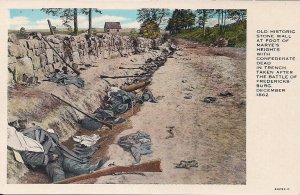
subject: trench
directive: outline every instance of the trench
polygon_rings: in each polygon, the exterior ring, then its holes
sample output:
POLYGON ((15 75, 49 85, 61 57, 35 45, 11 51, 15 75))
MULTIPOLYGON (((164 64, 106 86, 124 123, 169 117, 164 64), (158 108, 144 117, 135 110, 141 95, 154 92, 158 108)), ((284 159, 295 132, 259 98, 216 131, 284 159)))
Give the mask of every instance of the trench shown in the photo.
MULTIPOLYGON (((104 60, 100 60, 89 69, 82 72, 81 77, 86 81, 86 85, 84 89, 79 89, 72 85, 66 86, 59 86, 54 83, 44 82, 39 86, 30 88, 19 85, 8 89, 8 96, 9 100, 8 113, 15 116, 25 117, 30 121, 34 121, 44 128, 52 128, 58 133, 61 142, 71 150, 75 143, 71 136, 98 134, 101 138, 97 143, 99 148, 91 159, 91 163, 96 163, 101 159, 107 157, 107 151, 109 146, 114 143, 117 136, 123 131, 132 127, 130 117, 140 111, 142 105, 136 104, 134 108, 121 115, 115 116, 125 118, 126 122, 117 125, 111 130, 104 126, 99 130, 95 131, 89 131, 81 128, 78 123, 78 119, 83 118, 83 115, 75 111, 71 108, 58 101, 51 98, 50 92, 61 97, 87 113, 92 113, 99 107, 103 106, 104 98, 109 88, 109 84, 113 86, 121 86, 125 84, 131 83, 133 79, 117 79, 109 80, 99 79, 99 74, 114 75, 122 75, 141 74, 142 70, 120 70, 118 66, 134 66, 137 64, 145 64, 145 60, 155 56, 161 52, 156 51, 151 51, 140 54, 129 56, 125 58, 117 58, 104 60)), ((45 184, 50 182, 45 171, 42 167, 34 170, 27 170, 24 175, 13 181, 17 183, 34 184, 45 184)), ((8 177, 13 177, 13 175, 8 175, 8 177)), ((16 165, 7 165, 11 167, 16 165)), ((94 181, 87 181, 91 183, 94 181)))

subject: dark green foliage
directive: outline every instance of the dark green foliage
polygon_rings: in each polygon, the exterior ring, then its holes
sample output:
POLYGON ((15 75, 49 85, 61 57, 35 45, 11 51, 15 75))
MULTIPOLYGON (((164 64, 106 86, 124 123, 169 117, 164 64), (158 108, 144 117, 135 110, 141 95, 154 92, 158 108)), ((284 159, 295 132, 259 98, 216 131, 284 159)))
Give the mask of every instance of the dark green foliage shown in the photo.
POLYGON ((129 36, 132 38, 136 38, 140 35, 139 34, 135 29, 133 29, 129 32, 129 36))
POLYGON ((188 9, 175 9, 173 12, 172 16, 169 20, 166 29, 168 31, 172 34, 181 32, 183 30, 187 30, 187 29, 191 30, 193 27, 195 23, 195 19, 196 15, 195 14, 192 10, 188 9))
POLYGON ((159 25, 153 20, 149 20, 144 22, 141 24, 140 34, 144 35, 142 36, 146 38, 154 39, 158 38, 160 36, 160 32, 159 25))
POLYGON ((187 39, 200 42, 203 44, 208 45, 215 43, 217 39, 224 38, 228 41, 228 46, 235 47, 246 47, 246 10, 237 10, 233 9, 229 10, 219 9, 211 10, 213 9, 198 9, 194 12, 188 9, 187 10, 181 9, 175 9, 172 14, 172 16, 169 20, 166 30, 171 34, 175 34, 175 37, 187 39), (216 18, 218 22, 214 27, 207 27, 206 23, 207 23, 210 18, 216 18), (229 20, 236 22, 233 24, 227 24, 229 20), (197 22, 197 27, 195 27, 195 22, 197 22))
POLYGON ((206 28, 206 32, 205 37, 203 31, 203 30, 198 28, 191 31, 184 31, 175 35, 175 37, 180 38, 182 38, 190 40, 199 42, 206 45, 209 45, 213 43, 218 39, 220 38, 224 38, 228 40, 228 46, 233 47, 246 47, 246 30, 245 25, 246 27, 246 21, 243 21, 245 22, 241 22, 232 24, 226 26, 226 31, 222 32, 219 27, 206 28))
POLYGON ((214 10, 210 9, 200 9, 196 10, 196 11, 198 15, 198 22, 199 28, 200 26, 203 30, 203 33, 205 37, 205 29, 206 31, 205 27, 208 20, 208 19, 212 18, 215 14, 214 10))

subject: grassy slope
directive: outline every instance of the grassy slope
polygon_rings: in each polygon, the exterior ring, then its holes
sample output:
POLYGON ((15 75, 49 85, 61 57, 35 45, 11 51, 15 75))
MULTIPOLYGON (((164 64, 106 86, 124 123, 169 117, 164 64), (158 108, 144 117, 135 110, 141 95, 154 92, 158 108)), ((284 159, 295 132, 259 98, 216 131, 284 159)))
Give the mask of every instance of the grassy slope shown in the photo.
POLYGON ((222 37, 227 39, 229 41, 229 45, 227 46, 234 47, 246 47, 246 29, 244 28, 244 24, 233 24, 235 25, 226 26, 225 33, 221 33, 218 27, 208 28, 206 28, 206 34, 204 37, 203 30, 198 28, 193 30, 189 30, 175 34, 175 37, 180 38, 186 39, 202 43, 206 45, 210 45, 210 44, 215 42, 216 40, 217 39, 222 37))

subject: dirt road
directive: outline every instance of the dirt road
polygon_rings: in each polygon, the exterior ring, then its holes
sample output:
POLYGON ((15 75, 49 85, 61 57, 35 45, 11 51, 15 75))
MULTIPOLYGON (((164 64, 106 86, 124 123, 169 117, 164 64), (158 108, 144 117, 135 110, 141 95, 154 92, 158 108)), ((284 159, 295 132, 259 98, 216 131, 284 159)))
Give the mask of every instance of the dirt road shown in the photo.
POLYGON ((244 49, 230 48, 210 48, 182 40, 177 40, 177 45, 183 49, 175 53, 173 58, 169 58, 166 64, 155 73, 150 88, 155 96, 160 98, 159 103, 145 103, 137 114, 131 117, 132 127, 118 135, 108 150, 109 162, 118 165, 130 165, 135 163, 134 158, 116 144, 119 137, 141 130, 151 135, 153 154, 142 157, 142 163, 154 159, 161 159, 163 173, 148 173, 144 176, 136 175, 105 176, 97 179, 96 183, 173 183, 190 184, 194 183, 201 184, 246 184, 246 178, 246 54, 244 49), (175 164, 182 160, 197 160, 199 164, 198 168, 183 169, 175 168, 175 164), (216 102, 208 103, 203 101, 205 97, 216 97, 216 102), (168 131, 170 127, 174 127, 172 133, 168 131))

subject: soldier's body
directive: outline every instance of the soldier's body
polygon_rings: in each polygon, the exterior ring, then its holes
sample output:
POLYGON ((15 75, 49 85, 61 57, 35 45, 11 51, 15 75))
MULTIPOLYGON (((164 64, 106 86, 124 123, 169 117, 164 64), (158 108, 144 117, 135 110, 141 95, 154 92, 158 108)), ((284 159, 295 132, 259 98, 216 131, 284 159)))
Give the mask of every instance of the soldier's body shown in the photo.
POLYGON ((87 158, 79 155, 70 150, 63 145, 59 143, 58 135, 53 132, 49 132, 45 130, 38 126, 32 125, 28 126, 23 124, 20 128, 15 128, 26 136, 37 141, 42 145, 44 149, 44 153, 38 152, 34 152, 26 151, 20 152, 22 158, 26 165, 32 168, 39 167, 44 167, 49 177, 52 182, 57 182, 62 180, 66 178, 66 173, 68 173, 72 176, 75 175, 86 174, 96 170, 100 168, 107 160, 102 160, 95 164, 89 164, 87 158))

